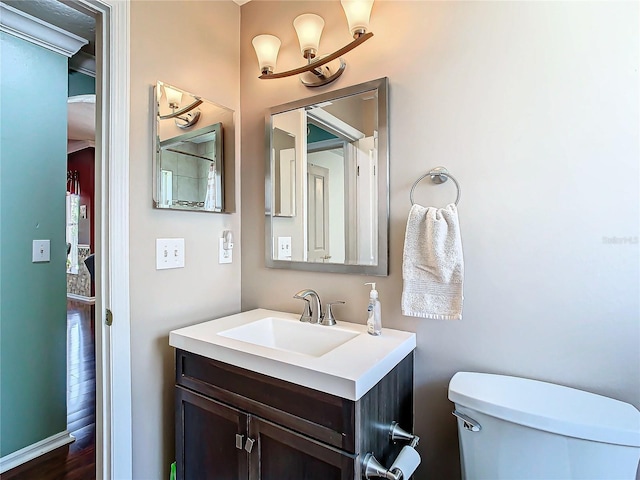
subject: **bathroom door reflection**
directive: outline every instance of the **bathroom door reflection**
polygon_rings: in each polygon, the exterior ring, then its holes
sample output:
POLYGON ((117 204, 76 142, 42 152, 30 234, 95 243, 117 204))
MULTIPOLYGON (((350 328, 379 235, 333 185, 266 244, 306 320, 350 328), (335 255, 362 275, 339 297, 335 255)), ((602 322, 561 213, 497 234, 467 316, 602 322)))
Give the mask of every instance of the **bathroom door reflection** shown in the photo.
POLYGON ((278 128, 274 128, 273 135, 273 143, 274 171, 273 175, 274 181, 274 186, 273 190, 274 194, 273 202, 274 208, 274 216, 281 217, 294 217, 296 214, 296 159, 295 146, 296 138, 293 134, 278 128))
POLYGON ((308 190, 308 221, 307 219, 309 244, 307 260, 313 262, 321 262, 331 260, 330 249, 330 224, 329 220, 330 216, 329 201, 330 196, 329 191, 329 169, 309 163, 307 168, 308 190))

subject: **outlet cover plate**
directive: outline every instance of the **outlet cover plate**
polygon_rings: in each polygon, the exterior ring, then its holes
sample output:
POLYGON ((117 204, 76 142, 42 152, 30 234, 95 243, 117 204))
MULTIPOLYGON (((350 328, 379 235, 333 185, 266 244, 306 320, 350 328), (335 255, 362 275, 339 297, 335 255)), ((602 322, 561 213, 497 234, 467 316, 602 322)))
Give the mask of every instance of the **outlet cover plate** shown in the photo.
POLYGON ((156 239, 156 269, 159 270, 163 269, 184 268, 185 264, 185 247, 184 238, 169 238, 165 239, 156 239))
POLYGON ((224 247, 224 239, 220 237, 219 242, 219 264, 225 264, 232 263, 232 257, 233 249, 229 249, 225 250, 224 247))

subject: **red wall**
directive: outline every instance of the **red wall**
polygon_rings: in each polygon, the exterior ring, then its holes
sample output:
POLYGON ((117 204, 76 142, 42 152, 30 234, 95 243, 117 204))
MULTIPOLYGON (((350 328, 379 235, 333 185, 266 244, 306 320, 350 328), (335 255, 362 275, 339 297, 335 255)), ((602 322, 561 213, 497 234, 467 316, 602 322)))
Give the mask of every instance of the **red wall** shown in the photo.
POLYGON ((67 171, 78 171, 80 187, 80 205, 86 205, 87 211, 87 219, 79 218, 79 244, 90 244, 90 250, 93 254, 95 248, 94 239, 94 196, 95 174, 95 148, 87 148, 68 155, 67 171))

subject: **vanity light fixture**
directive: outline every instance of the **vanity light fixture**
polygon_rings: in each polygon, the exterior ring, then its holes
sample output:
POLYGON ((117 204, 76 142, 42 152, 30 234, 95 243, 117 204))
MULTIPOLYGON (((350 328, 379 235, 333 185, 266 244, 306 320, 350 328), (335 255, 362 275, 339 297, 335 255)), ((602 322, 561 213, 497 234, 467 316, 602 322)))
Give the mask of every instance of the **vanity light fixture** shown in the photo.
POLYGON ((196 97, 194 102, 180 109, 183 92, 164 84, 157 90, 157 100, 159 105, 162 98, 162 93, 163 89, 167 104, 173 113, 163 115, 158 115, 159 120, 164 120, 173 118, 177 127, 184 129, 188 128, 196 124, 200 118, 201 112, 197 107, 204 102, 200 98, 196 97))
POLYGON ((321 34, 325 23, 321 16, 313 14, 304 14, 295 18, 293 23, 299 40, 302 56, 309 62, 305 66, 279 73, 274 73, 277 57, 281 42, 276 36, 267 34, 258 35, 252 41, 258 60, 261 72, 260 79, 269 79, 282 78, 302 74, 301 81, 306 87, 316 87, 325 85, 337 79, 344 71, 346 64, 340 57, 360 45, 374 35, 368 31, 370 15, 374 0, 340 0, 349 24, 349 30, 355 40, 329 55, 318 56, 318 51, 321 34), (333 66, 328 64, 337 60, 333 66))

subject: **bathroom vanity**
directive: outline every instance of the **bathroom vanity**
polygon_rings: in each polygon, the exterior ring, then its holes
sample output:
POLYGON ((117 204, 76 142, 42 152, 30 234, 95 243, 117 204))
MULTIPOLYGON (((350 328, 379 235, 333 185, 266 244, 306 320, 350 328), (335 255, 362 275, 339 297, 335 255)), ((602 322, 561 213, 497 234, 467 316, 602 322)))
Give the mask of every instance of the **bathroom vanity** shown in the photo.
POLYGON ((394 420, 407 430, 413 429, 413 353, 416 334, 385 329, 381 337, 366 335, 366 326, 341 322, 333 327, 305 324, 298 321, 297 315, 259 309, 170 332, 170 342, 176 349, 176 453, 178 478, 255 479, 294 480, 361 479, 362 457, 372 451, 382 463, 389 466, 403 445, 389 441, 389 427, 394 420))

